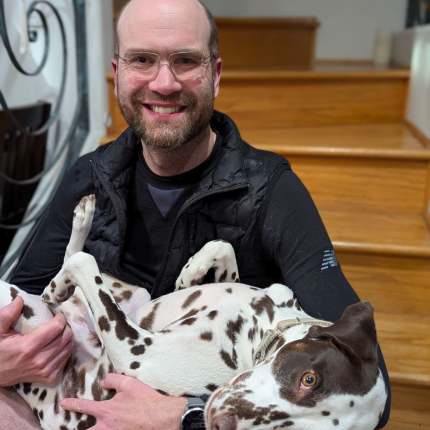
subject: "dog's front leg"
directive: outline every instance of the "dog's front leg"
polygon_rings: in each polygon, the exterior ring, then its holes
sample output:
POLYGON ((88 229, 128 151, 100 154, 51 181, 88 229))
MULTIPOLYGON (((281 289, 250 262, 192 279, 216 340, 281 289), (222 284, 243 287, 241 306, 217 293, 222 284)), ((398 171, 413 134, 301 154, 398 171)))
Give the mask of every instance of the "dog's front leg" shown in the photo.
POLYGON ((201 283, 204 277, 210 269, 214 269, 214 282, 240 282, 239 277, 237 264, 234 250, 230 243, 223 240, 215 240, 207 243, 199 252, 192 256, 182 270, 175 284, 175 291, 187 288, 201 283))
POLYGON ((72 255, 78 252, 83 251, 85 242, 90 230, 95 209, 95 195, 90 195, 82 198, 81 200, 74 210, 74 214, 72 231, 70 239, 66 249, 64 263, 72 255))

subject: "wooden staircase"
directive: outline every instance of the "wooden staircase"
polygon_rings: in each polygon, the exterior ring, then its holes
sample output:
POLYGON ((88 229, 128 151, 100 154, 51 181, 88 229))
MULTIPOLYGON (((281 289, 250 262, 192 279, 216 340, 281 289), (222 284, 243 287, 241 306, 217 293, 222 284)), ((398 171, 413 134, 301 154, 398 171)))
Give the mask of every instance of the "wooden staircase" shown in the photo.
MULTIPOLYGON (((235 120, 244 139, 256 147, 276 152, 285 156, 311 193, 333 242, 340 263, 347 278, 362 299, 371 301, 374 306, 379 338, 392 383, 392 412, 388 430, 430 429, 430 233, 427 213, 430 199, 430 146, 404 122, 409 76, 408 70, 377 70, 370 67, 347 67, 343 66, 300 71, 274 70, 225 70, 221 82, 221 92, 215 106, 235 120)), ((104 142, 114 139, 126 126, 112 97, 112 125, 104 142)), ((112 76, 108 76, 111 98, 113 94, 112 76)))

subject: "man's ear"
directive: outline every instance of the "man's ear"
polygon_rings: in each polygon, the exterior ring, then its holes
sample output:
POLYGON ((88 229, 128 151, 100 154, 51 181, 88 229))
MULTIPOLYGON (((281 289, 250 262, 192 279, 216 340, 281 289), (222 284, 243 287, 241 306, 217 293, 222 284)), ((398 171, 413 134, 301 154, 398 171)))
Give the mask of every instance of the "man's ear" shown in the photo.
POLYGON ((373 315, 373 306, 368 302, 362 302, 349 306, 344 312, 340 320, 329 327, 312 326, 309 331, 307 337, 331 340, 339 349, 347 355, 350 360, 357 364, 361 365, 367 362, 377 362, 377 341, 376 330, 373 315))
POLYGON ((118 97, 117 92, 117 83, 118 75, 117 77, 118 71, 118 60, 115 58, 114 57, 111 61, 112 68, 113 72, 114 80, 114 93, 116 97, 118 97))
POLYGON ((221 58, 217 58, 214 68, 214 92, 215 98, 218 96, 219 92, 220 81, 223 63, 221 58))

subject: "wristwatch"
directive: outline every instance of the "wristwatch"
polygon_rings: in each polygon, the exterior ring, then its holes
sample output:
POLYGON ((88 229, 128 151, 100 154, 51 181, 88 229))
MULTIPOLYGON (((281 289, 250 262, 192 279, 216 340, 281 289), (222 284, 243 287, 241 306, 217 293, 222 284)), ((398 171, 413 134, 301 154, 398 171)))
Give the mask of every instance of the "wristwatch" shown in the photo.
POLYGON ((205 402, 201 398, 189 397, 188 399, 188 403, 182 416, 180 428, 183 430, 205 429, 204 412, 205 402))

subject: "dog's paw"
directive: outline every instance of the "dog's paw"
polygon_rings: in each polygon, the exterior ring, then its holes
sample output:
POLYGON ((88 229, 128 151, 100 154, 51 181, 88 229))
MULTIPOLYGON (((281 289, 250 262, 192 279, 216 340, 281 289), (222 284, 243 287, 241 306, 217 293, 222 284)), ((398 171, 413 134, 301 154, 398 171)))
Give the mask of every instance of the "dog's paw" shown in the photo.
POLYGON ((95 210, 95 195, 91 193, 91 195, 83 197, 79 203, 75 208, 74 212, 73 225, 73 230, 81 235, 85 237, 87 236, 91 227, 93 217, 95 210))
POLYGON ((66 279, 65 281, 60 282, 53 280, 51 282, 45 289, 42 295, 43 300, 48 306, 52 307, 56 307, 61 303, 69 299, 74 293, 75 289, 75 285, 72 284, 71 281, 66 279))
POLYGON ((182 270, 175 284, 175 291, 200 284, 210 269, 214 269, 214 282, 239 282, 238 270, 234 250, 230 243, 222 240, 216 240, 207 243, 197 254, 190 258, 188 262, 182 270))

